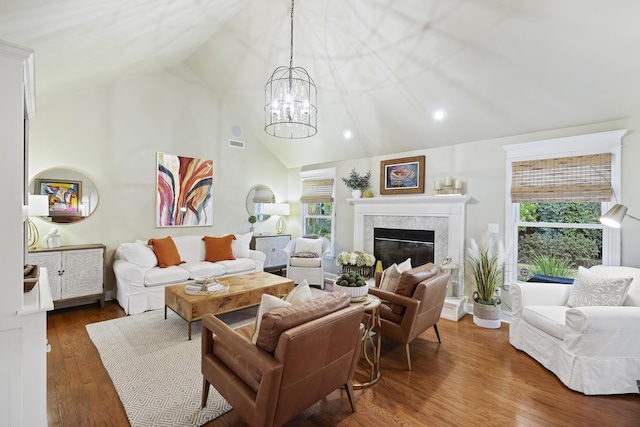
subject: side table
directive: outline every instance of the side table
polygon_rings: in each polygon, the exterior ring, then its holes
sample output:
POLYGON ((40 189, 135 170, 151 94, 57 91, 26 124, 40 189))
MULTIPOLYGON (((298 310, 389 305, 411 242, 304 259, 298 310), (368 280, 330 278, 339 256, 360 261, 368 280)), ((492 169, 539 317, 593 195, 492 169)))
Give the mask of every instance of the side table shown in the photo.
POLYGON ((361 349, 362 357, 368 366, 368 373, 369 380, 365 382, 352 384, 354 389, 361 389, 370 387, 377 383, 380 378, 380 355, 381 345, 380 334, 373 331, 381 327, 380 313, 379 308, 382 301, 376 296, 368 294, 366 300, 362 302, 353 302, 350 304, 364 304, 365 312, 369 314, 367 323, 365 325, 365 332, 363 336, 361 349))

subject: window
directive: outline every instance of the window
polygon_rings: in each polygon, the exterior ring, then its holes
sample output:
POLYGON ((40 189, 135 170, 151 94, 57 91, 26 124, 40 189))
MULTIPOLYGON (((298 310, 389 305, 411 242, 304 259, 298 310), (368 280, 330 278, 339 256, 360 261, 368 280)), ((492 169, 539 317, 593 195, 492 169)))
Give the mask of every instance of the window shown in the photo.
POLYGON ((333 254, 333 248, 334 222, 335 216, 333 199, 335 180, 335 168, 301 172, 302 182, 302 195, 300 199, 302 204, 303 226, 303 234, 316 234, 326 238, 331 242, 331 254, 333 254))
POLYGON ((596 264, 617 265, 620 259, 619 248, 619 231, 602 226, 598 218, 613 205, 619 192, 620 172, 619 163, 621 140, 624 130, 506 146, 507 153, 507 226, 506 241, 510 243, 508 262, 505 271, 507 280, 530 280, 534 274, 561 277, 575 277, 578 266, 589 267, 596 264))

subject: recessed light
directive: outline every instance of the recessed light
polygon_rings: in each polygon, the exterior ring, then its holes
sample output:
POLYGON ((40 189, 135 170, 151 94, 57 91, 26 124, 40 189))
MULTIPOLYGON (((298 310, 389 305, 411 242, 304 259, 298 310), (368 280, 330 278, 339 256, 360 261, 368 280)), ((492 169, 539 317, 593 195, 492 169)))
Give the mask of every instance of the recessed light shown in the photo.
POLYGON ((350 130, 348 129, 343 131, 343 135, 345 139, 351 139, 353 136, 353 132, 350 130))
POLYGON ((447 116, 447 112, 445 109, 441 108, 436 108, 438 109, 433 110, 432 115, 433 119, 437 121, 441 121, 445 119, 447 116))

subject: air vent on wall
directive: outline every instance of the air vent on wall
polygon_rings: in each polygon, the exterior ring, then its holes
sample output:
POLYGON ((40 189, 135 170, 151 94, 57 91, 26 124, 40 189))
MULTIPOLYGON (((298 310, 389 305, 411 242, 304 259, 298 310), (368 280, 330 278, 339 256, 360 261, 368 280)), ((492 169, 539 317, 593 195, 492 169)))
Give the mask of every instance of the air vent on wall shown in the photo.
POLYGON ((245 143, 242 141, 229 139, 228 141, 228 145, 231 147, 242 149, 244 149, 245 143))

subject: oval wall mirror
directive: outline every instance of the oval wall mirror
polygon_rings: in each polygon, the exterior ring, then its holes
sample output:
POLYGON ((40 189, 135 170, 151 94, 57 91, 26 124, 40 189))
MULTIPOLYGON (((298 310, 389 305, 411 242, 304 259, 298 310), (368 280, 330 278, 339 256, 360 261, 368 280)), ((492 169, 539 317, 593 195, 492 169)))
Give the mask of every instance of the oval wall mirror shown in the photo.
POLYGON ((98 206, 98 193, 94 183, 90 178, 80 171, 68 168, 52 168, 43 171, 34 176, 29 183, 29 193, 36 195, 47 195, 49 199, 49 216, 39 216, 43 220, 56 223, 72 223, 80 221, 91 215, 98 206))
POLYGON ((269 203, 275 203, 275 197, 273 192, 269 187, 262 185, 253 186, 248 193, 246 200, 246 208, 249 215, 255 215, 259 221, 263 221, 269 218, 271 216, 263 214, 264 204, 269 203))

